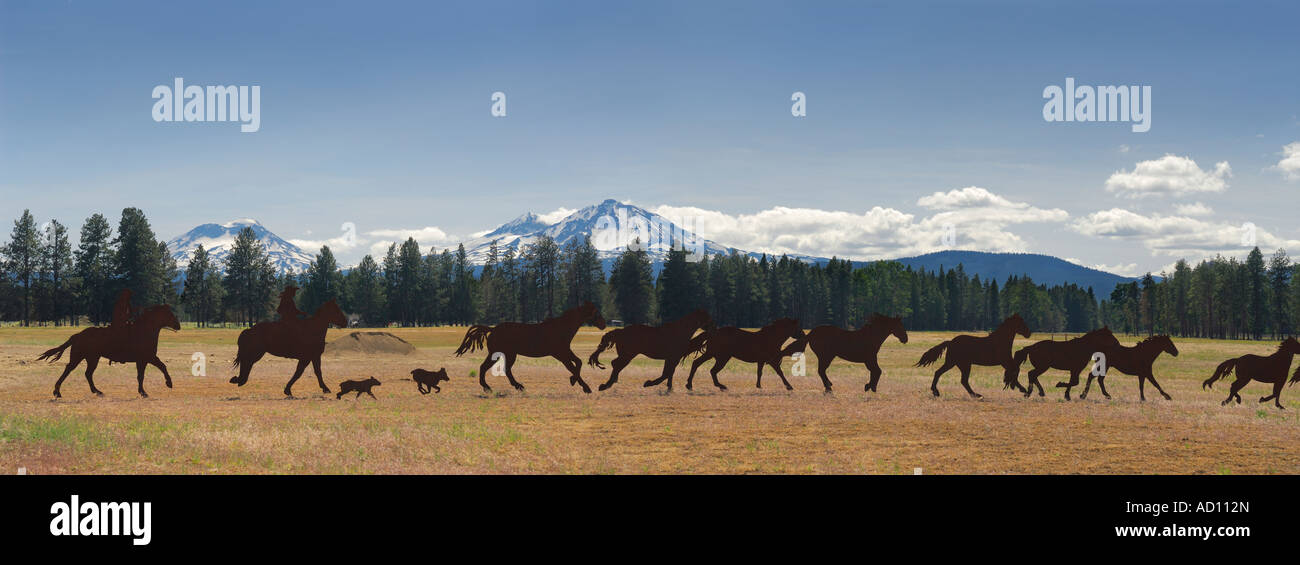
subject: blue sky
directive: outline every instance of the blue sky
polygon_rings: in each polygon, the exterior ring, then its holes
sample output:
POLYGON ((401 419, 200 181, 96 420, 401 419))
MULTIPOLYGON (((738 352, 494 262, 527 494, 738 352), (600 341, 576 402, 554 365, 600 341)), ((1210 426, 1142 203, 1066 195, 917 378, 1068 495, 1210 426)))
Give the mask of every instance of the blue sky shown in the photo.
POLYGON ((25 208, 76 227, 93 211, 115 217, 123 206, 143 207, 160 236, 170 238, 198 224, 252 216, 283 237, 310 245, 330 241, 346 221, 364 234, 358 246, 335 250, 349 263, 392 234, 419 233, 423 243, 442 247, 529 211, 551 213, 617 198, 660 211, 700 216, 699 232, 722 243, 752 249, 871 259, 938 249, 937 226, 954 223, 960 248, 1048 253, 1128 274, 1160 269, 1178 258, 1242 252, 1235 229, 1251 221, 1263 247, 1300 246, 1296 203, 1300 142, 1300 45, 1294 28, 1300 9, 1292 3, 941 3, 703 2, 616 4, 593 2, 354 3, 0 2, 0 191, 10 218, 25 208), (228 123, 155 123, 151 89, 176 77, 198 85, 261 85, 261 131, 246 134, 228 123), (1068 77, 1087 85, 1151 85, 1152 130, 1134 134, 1126 123, 1048 123, 1042 118, 1043 89, 1068 77), (494 119, 489 111, 494 90, 508 94, 508 116, 494 119), (790 116, 793 91, 807 93, 807 117, 790 116))

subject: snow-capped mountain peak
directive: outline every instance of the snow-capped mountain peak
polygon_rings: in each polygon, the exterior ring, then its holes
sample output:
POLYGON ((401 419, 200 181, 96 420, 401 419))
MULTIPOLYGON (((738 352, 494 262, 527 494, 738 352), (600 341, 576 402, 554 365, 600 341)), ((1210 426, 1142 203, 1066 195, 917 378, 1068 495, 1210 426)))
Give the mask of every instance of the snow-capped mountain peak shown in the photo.
POLYGON ((203 224, 167 242, 168 247, 182 272, 188 264, 195 249, 201 244, 209 254, 220 270, 239 231, 245 228, 251 228, 270 258, 272 264, 279 273, 306 271, 314 257, 295 245, 281 238, 267 229, 255 219, 245 218, 219 224, 213 223, 203 224))

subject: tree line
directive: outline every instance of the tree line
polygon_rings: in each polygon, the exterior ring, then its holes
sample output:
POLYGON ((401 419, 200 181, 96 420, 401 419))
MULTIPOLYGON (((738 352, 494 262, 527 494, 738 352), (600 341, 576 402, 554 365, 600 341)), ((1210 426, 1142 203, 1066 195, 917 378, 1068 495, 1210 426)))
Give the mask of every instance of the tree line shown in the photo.
POLYGON ((967 331, 989 330, 1011 313, 1020 313, 1036 332, 1084 332, 1104 324, 1134 334, 1168 333, 1180 336, 1257 339, 1288 334, 1296 327, 1300 288, 1295 266, 1281 249, 1266 263, 1257 247, 1244 260, 1217 258, 1192 266, 1180 260, 1172 273, 1120 285, 1105 298, 1075 284, 1046 286, 1021 275, 998 281, 967 274, 961 265, 931 271, 884 260, 858 266, 837 258, 818 265, 784 256, 712 255, 693 262, 684 251, 671 251, 656 277, 648 254, 634 246, 614 258, 608 272, 589 238, 574 238, 562 246, 544 236, 519 249, 492 243, 481 268, 470 263, 465 249, 424 249, 413 239, 391 245, 381 259, 368 255, 345 273, 328 247, 321 247, 305 272, 279 274, 251 228, 240 231, 222 262, 199 245, 182 272, 164 243, 157 240, 142 210, 123 209, 115 231, 106 217, 95 213, 82 225, 75 250, 65 227, 53 219, 40 227, 28 210, 15 221, 9 242, 0 247, 4 276, 0 278, 0 319, 39 324, 106 324, 117 292, 132 289, 137 304, 167 303, 175 305, 182 319, 199 325, 246 324, 273 318, 278 293, 288 284, 299 286, 298 307, 309 313, 328 300, 336 300, 359 326, 405 326, 539 321, 591 300, 607 317, 631 324, 673 320, 697 308, 707 308, 719 325, 758 327, 780 317, 797 317, 805 328, 823 324, 857 328, 874 312, 902 316, 908 329, 967 331))

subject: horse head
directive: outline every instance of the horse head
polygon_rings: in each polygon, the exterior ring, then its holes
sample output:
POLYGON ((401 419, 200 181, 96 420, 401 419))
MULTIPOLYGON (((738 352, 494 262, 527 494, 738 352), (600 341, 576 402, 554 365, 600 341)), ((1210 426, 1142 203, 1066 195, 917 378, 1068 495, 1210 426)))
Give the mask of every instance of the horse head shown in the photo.
POLYGON ((1156 338, 1160 342, 1162 351, 1176 357, 1180 354, 1173 341, 1169 335, 1161 335, 1156 338))
POLYGON ((787 338, 799 339, 805 336, 801 328, 798 320, 794 318, 786 317, 776 320, 759 330, 762 332, 771 331, 787 338))
POLYGON ((1279 351, 1292 354, 1300 355, 1300 341, 1297 341, 1297 338, 1293 336, 1286 339, 1279 346, 1279 351))
POLYGON ((889 335, 895 336, 900 342, 904 344, 908 343, 908 336, 901 317, 891 317, 878 313, 873 313, 870 319, 869 324, 873 326, 879 325, 880 328, 887 330, 889 335))
POLYGON ((348 327, 348 321, 346 316, 335 300, 333 299, 327 301, 318 308, 313 317, 323 319, 327 324, 342 328, 348 327))
POLYGON ((1025 338, 1029 338, 1031 334, 1026 322, 1018 313, 1015 313, 1005 320, 1000 328, 1006 327, 1025 338))
POLYGON ((714 323, 709 313, 704 308, 699 308, 686 315, 683 319, 688 321, 693 327, 705 330, 707 332, 713 332, 716 328, 714 323))
POLYGON ((1118 340, 1107 325, 1101 328, 1093 330, 1085 334, 1082 339, 1093 346, 1098 348, 1119 346, 1120 344, 1118 340))
POLYGON ((597 329, 604 330, 606 327, 606 321, 601 314, 596 306, 590 301, 586 301, 581 307, 584 319, 589 320, 597 329))
POLYGON ((166 304, 160 304, 146 307, 140 317, 142 326, 150 328, 166 328, 176 331, 180 331, 180 324, 170 305, 166 304))

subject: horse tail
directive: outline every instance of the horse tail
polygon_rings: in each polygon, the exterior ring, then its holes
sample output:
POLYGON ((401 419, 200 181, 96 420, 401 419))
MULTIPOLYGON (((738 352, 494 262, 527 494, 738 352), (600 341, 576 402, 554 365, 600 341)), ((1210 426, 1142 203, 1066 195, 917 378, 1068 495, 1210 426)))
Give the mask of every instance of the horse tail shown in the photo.
POLYGON ((37 360, 47 360, 51 363, 60 359, 66 349, 71 346, 73 338, 71 337, 60 346, 59 346, 46 351, 37 358, 37 360))
POLYGON ((809 334, 812 332, 808 332, 803 335, 795 339, 787 346, 781 350, 781 357, 789 356, 797 352, 801 353, 805 352, 809 341, 809 334))
POLYGON ((1292 385, 1300 381, 1300 366, 1298 366, 1296 370, 1291 377, 1289 381, 1289 385, 1292 385))
POLYGON ((708 332, 701 332, 700 334, 692 338, 688 345, 688 349, 682 358, 695 354, 701 354, 707 348, 709 337, 710 337, 708 332))
POLYGON ((617 340, 618 335, 623 329, 615 329, 604 334, 597 348, 589 358, 588 363, 590 366, 602 369, 606 367, 600 363, 598 358, 601 353, 610 347, 614 345, 617 340))
POLYGON ((915 365, 917 367, 924 367, 932 364, 944 355, 945 351, 951 343, 951 341, 944 341, 924 353, 915 365))
MULTIPOLYGON (((1206 389, 1212 388, 1213 383, 1221 378, 1228 376, 1234 368, 1238 360, 1236 359, 1229 359, 1218 366, 1212 376, 1203 382, 1203 388, 1206 389)), ((1295 382, 1297 379, 1293 377, 1292 382, 1295 382)))
POLYGON ((455 352, 455 356, 460 356, 467 352, 472 352, 484 347, 486 339, 493 329, 491 326, 481 325, 473 325, 468 330, 460 346, 455 352))
POLYGON ((1020 369, 1023 364, 1028 358, 1030 351, 1033 345, 1018 350, 1013 356, 1013 361, 1012 365, 1013 369, 1010 369, 1004 372, 1004 389, 1008 389, 1013 387, 1018 386, 1018 378, 1020 369))

